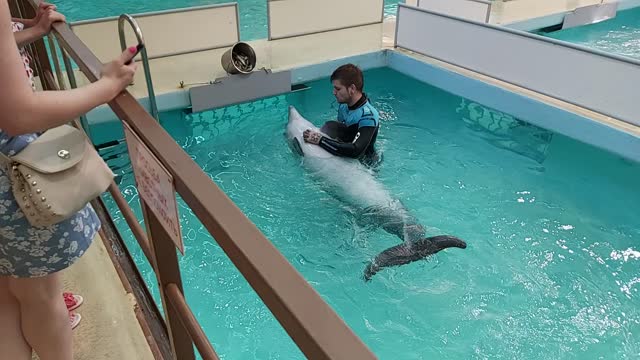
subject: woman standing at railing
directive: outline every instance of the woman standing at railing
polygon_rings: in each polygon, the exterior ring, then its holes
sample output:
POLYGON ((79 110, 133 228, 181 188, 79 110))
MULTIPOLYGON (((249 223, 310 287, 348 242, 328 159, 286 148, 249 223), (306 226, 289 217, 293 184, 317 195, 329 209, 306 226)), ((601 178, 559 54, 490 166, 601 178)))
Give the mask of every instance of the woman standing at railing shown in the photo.
MULTIPOLYGON (((30 81, 31 86, 34 91, 36 90, 31 63, 31 59, 26 50, 26 46, 40 39, 49 32, 51 25, 55 22, 66 20, 64 16, 56 11, 56 6, 45 2, 41 2, 36 11, 36 17, 32 19, 12 18, 12 30, 14 34, 25 69, 26 74, 30 81)), ((81 319, 80 314, 72 312, 82 304, 83 300, 82 296, 68 292, 62 294, 69 312, 70 321, 72 329, 78 326, 81 319)))
MULTIPOLYGON (((65 221, 43 228, 32 227, 22 213, 12 193, 6 168, 0 166, 0 349, 3 358, 31 360, 32 348, 42 360, 72 360, 72 340, 67 309, 62 298, 62 290, 59 272, 74 263, 89 247, 100 226, 100 222, 90 205, 65 221)), ((0 0, 0 77, 3 81, 0 93, 0 153, 11 156, 20 152, 38 137, 39 133, 66 123, 97 106, 110 101, 132 81, 136 68, 135 61, 130 65, 124 64, 134 56, 135 48, 129 49, 104 67, 101 80, 76 90, 49 92, 33 92, 29 76, 25 76, 25 71, 12 30, 11 17, 6 0, 0 0)))

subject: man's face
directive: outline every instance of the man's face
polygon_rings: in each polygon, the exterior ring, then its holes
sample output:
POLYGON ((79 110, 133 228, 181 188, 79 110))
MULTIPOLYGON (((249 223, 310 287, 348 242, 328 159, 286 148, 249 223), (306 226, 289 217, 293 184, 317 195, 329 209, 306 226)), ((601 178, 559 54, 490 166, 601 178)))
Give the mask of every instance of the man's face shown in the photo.
POLYGON ((355 86, 353 85, 347 87, 339 80, 332 81, 333 87, 333 93, 338 103, 342 104, 345 103, 350 103, 352 97, 355 92, 355 86))

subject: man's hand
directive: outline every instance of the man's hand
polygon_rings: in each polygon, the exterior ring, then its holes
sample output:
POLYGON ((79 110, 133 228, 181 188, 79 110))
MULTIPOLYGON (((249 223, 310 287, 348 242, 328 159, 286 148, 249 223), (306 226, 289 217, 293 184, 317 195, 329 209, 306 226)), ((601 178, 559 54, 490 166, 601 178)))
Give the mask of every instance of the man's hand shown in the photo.
POLYGON ((303 132, 303 137, 304 141, 313 144, 317 145, 319 144, 322 137, 323 136, 319 133, 308 129, 303 132))

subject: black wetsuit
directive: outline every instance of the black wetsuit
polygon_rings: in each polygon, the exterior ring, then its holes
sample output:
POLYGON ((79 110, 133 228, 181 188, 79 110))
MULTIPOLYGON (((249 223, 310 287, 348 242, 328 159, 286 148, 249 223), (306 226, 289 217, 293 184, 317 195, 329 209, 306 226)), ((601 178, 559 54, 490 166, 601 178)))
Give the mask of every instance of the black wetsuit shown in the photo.
POLYGON ((359 101, 352 106, 345 104, 340 104, 337 121, 330 121, 324 124, 321 131, 330 137, 323 136, 319 144, 322 148, 335 155, 349 157, 358 159, 366 165, 374 166, 378 164, 381 160, 375 150, 375 142, 377 137, 379 126, 379 116, 378 112, 370 103, 366 95, 364 93, 359 101))

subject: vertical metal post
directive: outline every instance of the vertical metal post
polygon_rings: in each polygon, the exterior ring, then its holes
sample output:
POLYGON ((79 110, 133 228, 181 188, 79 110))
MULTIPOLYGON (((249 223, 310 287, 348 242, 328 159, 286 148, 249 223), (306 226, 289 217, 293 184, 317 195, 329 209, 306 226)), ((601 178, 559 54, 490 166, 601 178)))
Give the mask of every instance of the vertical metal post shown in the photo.
POLYGON ((179 360, 195 360, 195 354, 191 338, 181 321, 178 313, 168 298, 166 292, 167 285, 174 283, 183 294, 183 290, 176 248, 171 238, 153 212, 149 210, 141 197, 140 199, 148 235, 155 258, 156 262, 156 273, 162 300, 168 332, 174 354, 174 359, 179 360))
POLYGON ((9 3, 10 12, 13 18, 14 17, 19 18, 23 17, 21 15, 20 9, 17 3, 17 0, 9 0, 8 5, 9 3))
POLYGON ((270 0, 267 0, 267 20, 268 36, 267 40, 270 41, 271 41, 272 38, 271 33, 271 13, 270 0))
POLYGON ((65 90, 66 86, 62 74, 55 43, 54 36, 49 35, 47 38, 49 44, 51 56, 53 60, 57 79, 58 81, 58 85, 60 90, 65 90))
POLYGON ((77 88, 77 83, 75 77, 75 73, 74 73, 70 59, 67 55, 65 50, 61 47, 61 51, 65 68, 69 82, 70 86, 71 89, 77 88))

